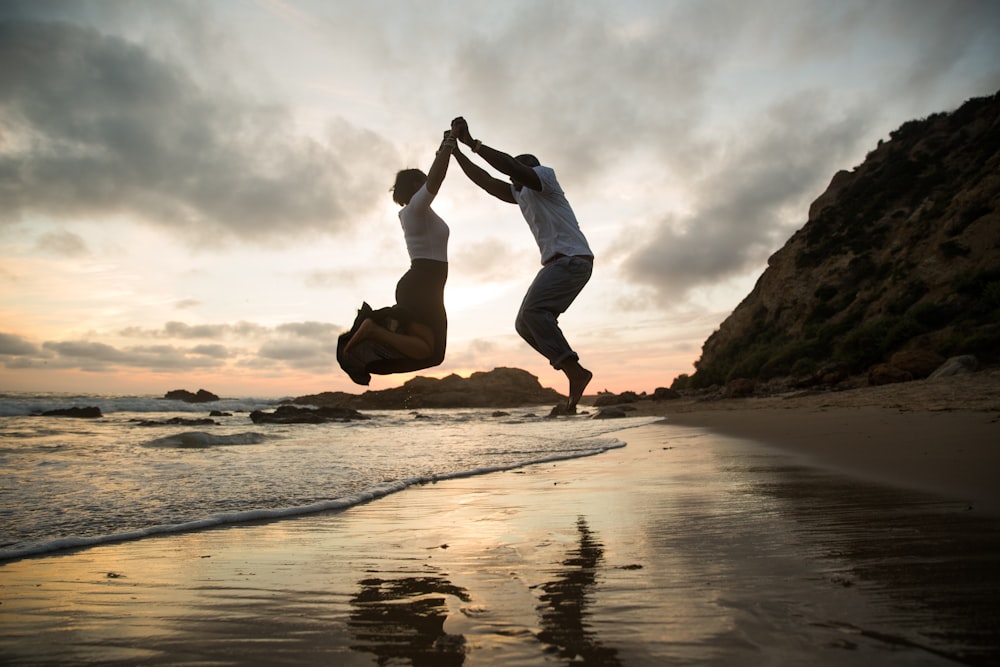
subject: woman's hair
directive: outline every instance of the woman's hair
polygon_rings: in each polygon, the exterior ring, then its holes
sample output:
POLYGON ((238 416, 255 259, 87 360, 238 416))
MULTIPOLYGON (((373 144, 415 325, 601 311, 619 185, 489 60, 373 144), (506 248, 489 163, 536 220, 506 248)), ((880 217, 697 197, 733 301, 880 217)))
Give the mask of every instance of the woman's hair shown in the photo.
POLYGON ((397 174, 392 190, 393 194, 393 199, 397 204, 404 205, 408 204, 412 197, 427 180, 427 176, 419 169, 412 168, 400 170, 397 174))

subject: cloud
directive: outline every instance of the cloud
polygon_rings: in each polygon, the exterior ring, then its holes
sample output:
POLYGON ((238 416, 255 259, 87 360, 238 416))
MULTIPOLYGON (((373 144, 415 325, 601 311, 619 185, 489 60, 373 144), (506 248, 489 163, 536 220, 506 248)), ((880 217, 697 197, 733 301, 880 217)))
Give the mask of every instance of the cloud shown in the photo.
POLYGON ((68 221, 81 217, 127 215, 178 231, 192 241, 218 237, 253 242, 297 239, 318 233, 338 233, 348 228, 352 219, 382 201, 385 177, 398 162, 393 148, 371 132, 343 120, 333 121, 323 142, 295 133, 290 112, 279 106, 257 103, 228 89, 210 90, 198 84, 178 63, 165 61, 136 43, 70 23, 7 19, 0 22, 0 117, 0 197, 4 202, 0 222, 10 224, 35 214, 68 221), (355 159, 363 145, 365 161, 360 167, 355 159))
POLYGON ((496 238, 489 238, 484 240, 466 243, 452 247, 449 260, 451 267, 450 271, 462 275, 463 280, 471 280, 479 282, 492 282, 509 280, 511 276, 511 266, 517 264, 522 255, 509 244, 496 238))
POLYGON ((76 234, 66 231, 60 231, 47 233, 41 236, 36 243, 36 247, 41 251, 69 258, 81 257, 89 254, 89 250, 86 243, 83 238, 76 234))
POLYGON ((55 357, 45 363, 48 368, 76 368, 91 372, 108 372, 124 369, 140 369, 154 371, 188 371, 198 369, 219 368, 223 363, 215 356, 167 345, 149 346, 135 346, 120 348, 105 343, 89 341, 70 341, 54 342, 50 341, 43 344, 44 349, 53 353, 55 357))
POLYGON ((86 339, 44 341, 41 346, 17 334, 0 333, 0 355, 6 368, 43 370, 76 369, 91 372, 114 372, 136 370, 172 372, 243 367, 316 370, 329 369, 336 365, 336 340, 343 329, 338 325, 313 321, 284 323, 271 327, 249 322, 230 324, 190 324, 171 320, 159 329, 132 327, 119 331, 116 337, 94 332, 86 339), (183 341, 207 341, 188 346, 183 341), (118 338, 115 344, 104 341, 118 338))
POLYGON ((39 353, 39 347, 18 335, 0 332, 0 355, 5 356, 16 356, 33 355, 39 353))
POLYGON ((676 301, 694 288, 736 276, 762 265, 768 256, 782 245, 793 229, 805 223, 809 202, 819 196, 833 174, 829 164, 843 158, 869 130, 862 110, 841 110, 842 115, 831 115, 826 96, 818 95, 791 98, 770 108, 752 123, 755 132, 733 137, 730 144, 718 148, 707 174, 691 188, 695 201, 692 214, 668 214, 643 233, 635 230, 615 246, 613 253, 623 257, 621 271, 626 281, 652 288, 663 302, 676 301))
POLYGON ((203 304, 202 302, 196 299, 187 298, 189 299, 181 299, 174 303, 173 307, 178 310, 183 310, 188 309, 195 308, 203 304))

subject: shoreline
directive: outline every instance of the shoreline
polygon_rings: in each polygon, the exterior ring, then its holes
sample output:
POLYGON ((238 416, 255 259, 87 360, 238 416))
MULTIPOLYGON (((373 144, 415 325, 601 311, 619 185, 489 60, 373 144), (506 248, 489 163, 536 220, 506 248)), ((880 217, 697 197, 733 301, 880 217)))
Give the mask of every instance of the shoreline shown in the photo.
POLYGON ((873 664, 994 664, 1000 656, 1000 613, 994 598, 1000 587, 1000 520, 974 474, 994 471, 1000 423, 996 409, 907 410, 891 405, 835 405, 851 396, 745 399, 711 405, 642 402, 635 415, 663 417, 656 423, 633 426, 624 418, 615 434, 628 445, 592 456, 416 486, 345 510, 154 537, 32 557, 0 565, 0 662, 7 664, 220 664, 333 663, 351 666, 385 661, 456 665, 542 665, 575 660, 608 665, 873 664), (899 467, 920 437, 921 466, 899 467), (961 433, 962 451, 948 448, 961 433))

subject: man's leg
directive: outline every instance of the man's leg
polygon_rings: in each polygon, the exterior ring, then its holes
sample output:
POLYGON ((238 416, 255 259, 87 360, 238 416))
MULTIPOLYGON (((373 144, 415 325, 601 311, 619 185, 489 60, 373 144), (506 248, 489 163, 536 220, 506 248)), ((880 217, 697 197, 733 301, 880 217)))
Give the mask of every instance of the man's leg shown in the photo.
POLYGON ((549 360, 553 367, 563 371, 570 384, 568 406, 573 411, 593 375, 579 364, 578 355, 573 351, 558 325, 558 316, 565 312, 588 282, 592 272, 592 263, 579 258, 565 257, 545 266, 540 270, 525 296, 515 323, 515 328, 525 341, 549 360))

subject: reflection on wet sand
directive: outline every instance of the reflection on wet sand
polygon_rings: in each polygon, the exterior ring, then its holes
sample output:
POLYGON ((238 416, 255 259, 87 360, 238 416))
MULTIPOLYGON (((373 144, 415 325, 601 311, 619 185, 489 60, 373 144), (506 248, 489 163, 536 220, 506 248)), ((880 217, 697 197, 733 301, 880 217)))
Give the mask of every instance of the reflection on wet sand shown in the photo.
POLYGON ((351 648, 356 651, 374 653, 380 665, 405 660, 416 666, 455 666, 463 664, 465 639, 459 635, 451 635, 445 632, 444 623, 448 615, 448 595, 468 603, 469 597, 465 590, 452 584, 442 576, 410 576, 393 579, 369 578, 360 581, 361 590, 349 600, 352 608, 348 623, 355 640, 351 648))
POLYGON ((995 517, 978 514, 961 503, 943 501, 852 479, 833 476, 817 469, 793 468, 751 487, 752 492, 779 500, 782 513, 789 518, 803 542, 820 546, 818 556, 837 570, 834 580, 845 586, 861 588, 890 604, 901 633, 889 634, 840 622, 839 627, 859 636, 874 638, 888 645, 913 648, 971 665, 995 664, 1000 639, 1000 524, 995 517))
POLYGON ((591 594, 596 582, 596 570, 603 560, 603 545, 595 539, 584 517, 579 517, 577 523, 579 535, 579 547, 569 551, 560 569, 555 571, 556 579, 540 586, 544 593, 539 597, 543 604, 538 607, 542 628, 537 637, 560 656, 571 661, 580 661, 589 665, 619 665, 615 649, 604 646, 587 627, 588 608, 591 594))

